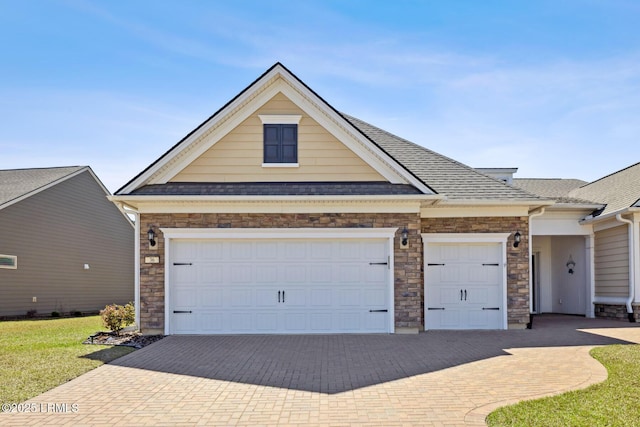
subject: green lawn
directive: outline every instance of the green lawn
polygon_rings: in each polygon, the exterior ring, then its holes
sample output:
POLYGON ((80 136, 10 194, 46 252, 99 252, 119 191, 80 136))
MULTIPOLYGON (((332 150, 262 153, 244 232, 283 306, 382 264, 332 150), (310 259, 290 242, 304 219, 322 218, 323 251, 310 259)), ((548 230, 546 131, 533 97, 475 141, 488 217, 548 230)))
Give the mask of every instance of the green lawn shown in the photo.
POLYGON ((132 348, 81 344, 87 337, 97 331, 104 330, 99 316, 89 317, 22 321, 0 321, 0 403, 18 403, 26 400, 78 376, 94 368, 131 352, 132 348))
POLYGON ((489 426, 622 426, 628 427, 640 426, 640 345, 613 345, 592 349, 591 354, 607 368, 609 377, 605 382, 584 389, 555 396, 521 403, 499 409, 490 414, 487 420, 489 426))

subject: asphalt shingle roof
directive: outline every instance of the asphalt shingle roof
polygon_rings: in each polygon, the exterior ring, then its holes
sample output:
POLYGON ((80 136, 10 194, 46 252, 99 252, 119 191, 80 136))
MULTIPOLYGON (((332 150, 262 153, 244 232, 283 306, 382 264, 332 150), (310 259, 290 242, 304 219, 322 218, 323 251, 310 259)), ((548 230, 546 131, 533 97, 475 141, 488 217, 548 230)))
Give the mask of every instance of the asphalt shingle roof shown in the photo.
POLYGON ((279 196, 286 195, 303 196, 326 195, 399 195, 422 194, 419 190, 411 185, 403 184, 393 184, 385 182, 258 182, 256 183, 171 183, 145 186, 135 190, 130 194, 137 195, 212 195, 219 196, 242 195, 275 195, 279 196))
POLYGON ((640 198, 640 162, 576 189, 572 190, 569 194, 570 197, 582 198, 596 201, 607 205, 601 215, 614 212, 637 205, 640 198))
POLYGON ((450 199, 468 199, 475 200, 479 199, 500 200, 527 200, 538 199, 541 198, 522 189, 514 187, 492 177, 486 175, 468 166, 390 133, 367 123, 354 117, 343 114, 343 117, 372 141, 395 159, 428 186, 438 193, 446 196, 450 199))
POLYGON ((4 205, 14 200, 24 196, 56 181, 76 172, 81 169, 86 168, 83 166, 75 166, 71 167, 42 168, 34 169, 24 169, 0 170, 0 209, 4 205))
POLYGON ((542 197, 552 199, 559 203, 588 204, 599 203, 598 201, 588 200, 575 197, 570 197, 569 193, 574 190, 588 183, 578 179, 542 178, 514 178, 513 185, 524 190, 542 197))

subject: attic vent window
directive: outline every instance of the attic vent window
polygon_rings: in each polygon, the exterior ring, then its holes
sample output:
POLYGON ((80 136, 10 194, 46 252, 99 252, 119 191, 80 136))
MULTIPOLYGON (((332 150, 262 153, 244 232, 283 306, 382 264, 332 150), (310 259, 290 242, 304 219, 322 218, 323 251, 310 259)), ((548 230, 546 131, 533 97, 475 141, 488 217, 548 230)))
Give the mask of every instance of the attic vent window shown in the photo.
POLYGON ((7 255, 0 255, 0 269, 17 269, 17 256, 7 255))
POLYGON ((263 167, 298 167, 298 125, 302 115, 259 115, 263 125, 263 167))

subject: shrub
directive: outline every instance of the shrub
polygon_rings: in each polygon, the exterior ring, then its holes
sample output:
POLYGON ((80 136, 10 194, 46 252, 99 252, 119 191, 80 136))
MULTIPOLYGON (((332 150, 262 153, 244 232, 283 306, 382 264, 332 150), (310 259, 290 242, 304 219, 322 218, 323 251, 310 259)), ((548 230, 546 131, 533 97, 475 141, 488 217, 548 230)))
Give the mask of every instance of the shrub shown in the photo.
POLYGON ((105 306, 105 307, 100 313, 104 326, 108 328, 118 336, 121 330, 128 325, 134 323, 135 319, 135 310, 132 303, 129 303, 124 306, 114 304, 105 306))
POLYGON ((36 316, 37 312, 36 310, 29 310, 28 312, 27 310, 26 317, 29 318, 34 318, 36 316))
POLYGON ((59 312, 55 311, 54 310, 51 314, 51 317, 57 318, 62 316, 61 315, 59 312))
POLYGON ((77 317, 82 317, 82 312, 80 311, 72 311, 72 316, 77 317))

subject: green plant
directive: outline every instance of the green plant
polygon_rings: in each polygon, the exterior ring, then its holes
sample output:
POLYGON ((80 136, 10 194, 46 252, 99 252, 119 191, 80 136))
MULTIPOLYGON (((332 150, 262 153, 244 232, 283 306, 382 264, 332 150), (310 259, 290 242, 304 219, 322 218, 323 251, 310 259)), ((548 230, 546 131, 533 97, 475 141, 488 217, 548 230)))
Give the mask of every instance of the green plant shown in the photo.
POLYGON ((135 322, 135 310, 132 303, 129 303, 123 306, 115 304, 105 306, 105 308, 99 312, 104 325, 117 335, 125 327, 135 322))
POLYGON ((72 311, 72 316, 77 317, 82 317, 82 312, 80 311, 74 310, 76 311, 72 311))
POLYGON ((36 316, 37 312, 36 310, 29 310, 28 312, 27 310, 26 317, 29 318, 34 318, 36 316))
POLYGON ((61 315, 60 312, 56 311, 54 311, 51 313, 51 317, 57 318, 62 316, 61 315))

